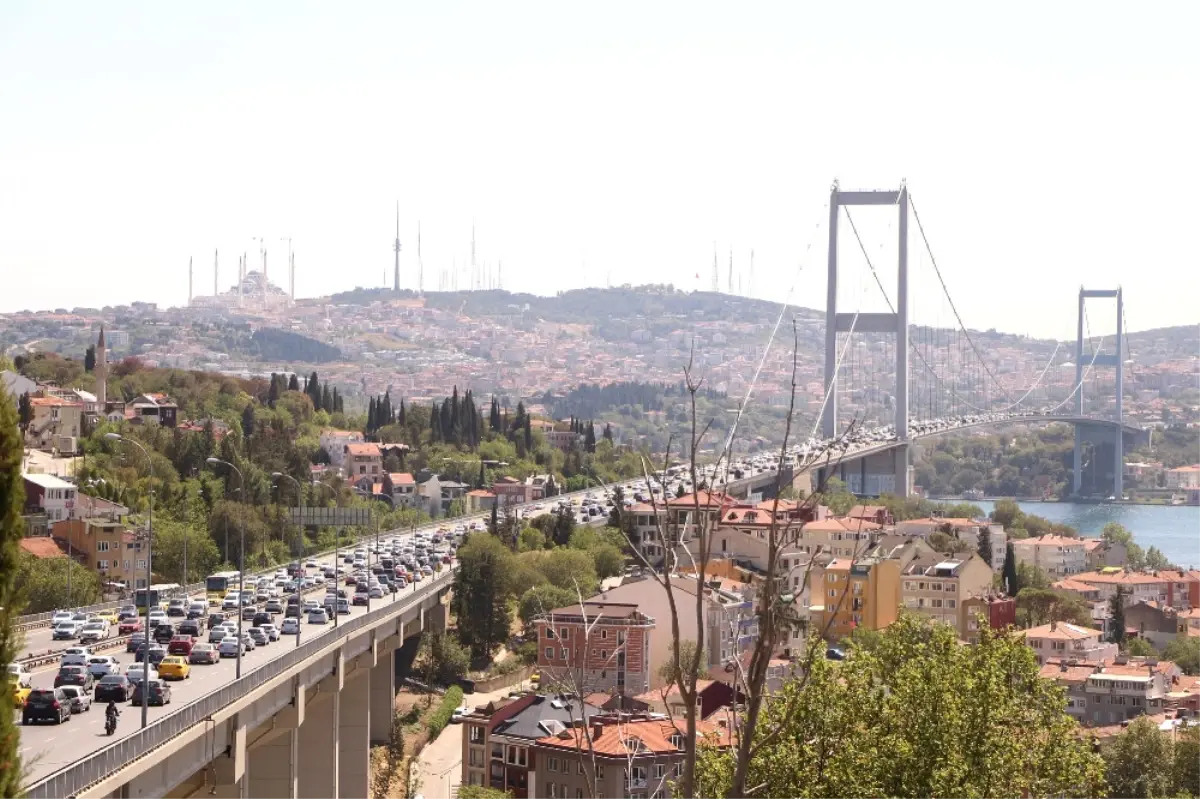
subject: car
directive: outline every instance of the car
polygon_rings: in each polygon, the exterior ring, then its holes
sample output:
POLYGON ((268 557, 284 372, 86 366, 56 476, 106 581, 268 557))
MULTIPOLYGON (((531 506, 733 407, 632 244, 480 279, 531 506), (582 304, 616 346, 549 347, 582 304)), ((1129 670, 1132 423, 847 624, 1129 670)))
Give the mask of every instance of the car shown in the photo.
POLYGON ((208 606, 206 602, 200 601, 193 601, 188 606, 186 615, 188 619, 198 619, 203 617, 208 611, 208 606))
POLYGON ((250 605, 242 609, 241 618, 245 621, 252 621, 259 612, 254 605, 250 605))
POLYGON ((258 647, 253 636, 250 635, 248 630, 242 633, 241 640, 247 651, 252 651, 258 647))
POLYGON ((79 639, 81 643, 94 643, 109 637, 110 632, 110 628, 107 622, 101 621, 95 621, 86 623, 79 633, 79 639))
POLYGON ((143 704, 142 692, 145 688, 147 694, 147 704, 163 706, 171 703, 171 691, 170 686, 160 679, 152 679, 147 682, 143 682, 136 684, 130 700, 130 704, 137 705, 143 704))
POLYGON ((113 673, 107 675, 98 682, 93 693, 95 702, 102 703, 111 701, 126 702, 133 691, 133 686, 129 678, 125 675, 113 673))
POLYGON ((268 614, 280 613, 284 612, 283 601, 279 598, 273 598, 268 600, 264 608, 265 612, 268 614))
POLYGON ((153 639, 156 643, 166 645, 174 638, 176 633, 173 625, 169 624, 160 624, 154 628, 153 639))
POLYGON ((77 686, 64 686, 60 689, 70 702, 72 714, 84 713, 90 710, 93 701, 91 696, 81 688, 77 686))
POLYGON ((15 709, 22 709, 29 696, 33 688, 22 686, 18 684, 14 683, 12 687, 13 691, 12 695, 13 705, 15 709))
POLYGON ((22 724, 28 725, 43 721, 52 721, 56 724, 60 724, 71 719, 71 705, 70 701, 61 688, 32 690, 25 702, 22 714, 22 724))
POLYGON ((126 643, 126 651, 130 653, 135 652, 145 643, 146 637, 144 633, 139 632, 133 634, 126 643))
POLYGON ((87 668, 93 677, 98 680, 111 673, 119 671, 119 663, 116 658, 110 656, 96 655, 89 659, 87 668))
POLYGON ((190 665, 186 656, 172 655, 163 659, 158 669, 161 680, 187 680, 190 676, 190 665))
POLYGON ((234 610, 238 608, 240 603, 238 592, 233 592, 225 596, 222 603, 222 609, 227 610, 234 610))
POLYGON ((324 608, 312 608, 308 614, 308 623, 313 624, 318 624, 323 625, 328 623, 329 618, 324 608))
POLYGON ((284 613, 284 618, 299 618, 301 614, 301 607, 297 604, 289 604, 284 613))
POLYGON ((89 621, 94 620, 104 621, 111 626, 116 626, 119 622, 119 618, 116 611, 112 610, 105 610, 95 614, 89 621))
POLYGON ((254 615, 251 626, 258 627, 264 624, 271 624, 274 620, 274 616, 269 613, 261 613, 261 612, 254 615))
POLYGON ((54 626, 61 622, 72 621, 74 614, 72 611, 61 610, 54 612, 51 618, 51 626, 54 626))
POLYGON ((166 613, 170 617, 186 617, 187 613, 187 606, 185 600, 180 598, 174 598, 169 601, 166 613))
POLYGON ((305 566, 307 568, 317 568, 318 564, 316 560, 310 559, 306 561, 305 566))
POLYGON ((216 647, 211 644, 205 643, 197 643, 193 647, 188 657, 189 664, 198 665, 210 665, 219 662, 220 656, 216 647))
POLYGON ((27 688, 31 686, 31 674, 26 666, 20 663, 10 663, 8 669, 10 679, 19 686, 27 688))
POLYGON ((208 616, 207 623, 208 630, 223 623, 227 620, 226 619, 225 615, 221 613, 213 613, 208 616))
POLYGON ((283 620, 280 630, 280 635, 297 635, 300 631, 300 624, 298 618, 289 617, 283 620))
POLYGON ((169 618, 166 613, 160 610, 155 610, 150 612, 147 622, 149 628, 156 628, 157 626, 170 624, 169 618))
POLYGON ((194 637, 190 635, 176 635, 169 643, 167 649, 169 655, 176 655, 187 656, 191 651, 196 642, 194 637))
POLYGON ((142 631, 143 627, 140 617, 126 617, 119 622, 118 627, 118 634, 123 636, 142 631))
POLYGON ((369 587, 368 596, 372 599, 382 599, 384 595, 384 592, 381 586, 377 585, 369 587))
POLYGON ((125 605, 118 609, 117 614, 119 621, 132 617, 137 617, 140 615, 137 607, 133 605, 125 605))
POLYGON ((280 630, 273 624, 264 624, 258 626, 267 636, 270 641, 278 641, 280 637, 280 630))
POLYGON ((78 637, 79 633, 82 628, 83 624, 77 621, 72 620, 58 623, 53 627, 52 636, 52 640, 72 640, 78 637))
POLYGON ((54 687, 57 688, 66 685, 78 686, 89 692, 93 689, 95 680, 85 666, 70 665, 61 667, 54 680, 54 687))
POLYGON ((176 636, 187 635, 197 639, 203 631, 203 624, 201 620, 197 619, 183 621, 176 627, 176 636))
POLYGON ((365 592, 356 592, 354 598, 353 596, 352 604, 356 606, 364 606, 368 605, 368 594, 365 592))
POLYGON ((247 651, 244 645, 239 646, 236 635, 224 638, 219 644, 218 649, 220 657, 236 657, 240 650, 243 654, 247 651))
POLYGON ((469 714, 473 709, 464 704, 456 708, 452 713, 450 720, 451 723, 456 724, 460 724, 468 713, 469 714))
MULTIPOLYGON (((143 669, 143 665, 140 661, 127 667, 125 675, 131 684, 139 683, 143 678, 144 674, 143 669)), ((152 664, 149 671, 149 679, 158 679, 158 673, 152 664)))
POLYGON ((229 635, 227 628, 223 624, 212 627, 209 631, 208 642, 211 644, 218 644, 229 635))
POLYGON ((256 626, 251 628, 246 632, 254 642, 255 646, 265 646, 270 643, 270 639, 266 632, 260 627, 256 626))

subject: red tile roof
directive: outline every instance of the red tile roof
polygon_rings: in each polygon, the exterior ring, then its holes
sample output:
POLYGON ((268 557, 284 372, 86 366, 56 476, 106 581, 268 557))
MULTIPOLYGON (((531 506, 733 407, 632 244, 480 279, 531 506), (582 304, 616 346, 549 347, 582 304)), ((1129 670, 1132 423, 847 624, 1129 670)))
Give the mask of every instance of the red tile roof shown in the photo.
POLYGON ((63 558, 68 557, 51 537, 23 537, 19 543, 21 549, 39 558, 45 559, 56 558, 63 558))

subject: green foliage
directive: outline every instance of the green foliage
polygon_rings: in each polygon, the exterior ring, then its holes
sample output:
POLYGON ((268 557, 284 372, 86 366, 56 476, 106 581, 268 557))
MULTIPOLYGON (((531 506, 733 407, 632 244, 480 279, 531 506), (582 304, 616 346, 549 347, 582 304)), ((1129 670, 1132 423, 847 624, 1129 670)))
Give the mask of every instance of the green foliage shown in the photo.
POLYGON ((532 622, 536 617, 562 607, 577 604, 578 600, 577 595, 571 590, 547 584, 532 587, 521 596, 518 604, 519 610, 519 616, 526 630, 532 629, 532 622))
POLYGON ((1133 720, 1104 750, 1105 772, 1111 795, 1136 799, 1150 799, 1154 797, 1169 797, 1177 794, 1174 777, 1174 746, 1170 738, 1159 730, 1154 722, 1144 715, 1133 720))
POLYGON ((414 664, 414 669, 420 674, 427 685, 451 685, 466 674, 470 666, 470 655, 454 636, 440 632, 423 633, 418 652, 414 664))
POLYGON ((1176 796, 1196 797, 1200 795, 1200 726, 1189 724, 1188 728, 1179 730, 1175 743, 1173 778, 1176 796))
POLYGON ((1127 592, 1123 586, 1118 586, 1114 594, 1109 601, 1109 610, 1111 622, 1111 628, 1110 641, 1119 645, 1124 645, 1126 638, 1125 607, 1127 592))
POLYGON ((601 580, 619 575, 624 571, 625 559, 620 549, 610 544, 602 544, 587 551, 593 559, 596 575, 601 580))
POLYGON ((459 799, 512 799, 513 795, 512 791, 505 791, 498 789, 480 785, 471 785, 466 784, 459 786, 458 795, 459 799))
POLYGON ((1158 653, 1154 646, 1147 640, 1143 638, 1134 638, 1126 640, 1125 654, 1132 656, 1149 657, 1157 657, 1158 653))
POLYGON ((1062 495, 1069 485, 1073 453, 1073 432, 1069 425, 1052 424, 1041 428, 1018 428, 984 436, 974 432, 964 435, 951 434, 937 437, 920 449, 914 462, 914 480, 932 495, 953 495, 976 489, 989 496, 1042 498, 1062 495))
POLYGON ((491 655, 508 637, 511 619, 507 593, 509 572, 514 558, 511 552, 496 538, 487 534, 475 534, 458 550, 459 568, 455 574, 451 603, 451 610, 457 618, 457 628, 460 641, 471 650, 473 656, 479 658, 491 655))
POLYGON ((100 579, 97 573, 68 558, 39 558, 27 552, 22 552, 18 562, 18 583, 25 601, 24 613, 42 613, 65 608, 86 606, 100 602, 102 598, 102 588, 100 579))
POLYGON ((1128 567, 1135 569, 1139 569, 1147 565, 1146 560, 1146 554, 1135 541, 1132 532, 1118 522, 1110 521, 1102 528, 1101 539, 1110 543, 1123 545, 1126 549, 1128 567))
POLYGON ((547 541, 545 535, 538 528, 528 527, 520 532, 518 539, 518 551, 522 552, 531 551, 539 551, 545 549, 547 541))
MULTIPOLYGON (((14 620, 23 612, 19 579, 19 543, 24 533, 24 523, 20 515, 24 502, 24 485, 21 476, 22 440, 19 433, 15 405, 5 389, 0 384, 0 662, 10 663, 15 660, 21 636, 14 626, 14 620)), ((20 755, 20 737, 13 712, 0 713, 0 797, 20 796, 23 770, 20 755)))
POLYGON ((846 483, 837 477, 827 479, 825 489, 817 499, 818 504, 826 505, 833 515, 842 516, 849 512, 857 502, 857 497, 849 491, 846 483))
POLYGON ((1017 626, 1026 627, 1037 626, 1051 622, 1071 623, 1085 627, 1091 627, 1093 623, 1090 606, 1080 597, 1073 593, 1046 588, 1027 587, 1020 589, 1016 597, 1017 626))
POLYGON ((1175 662, 1187 675, 1195 675, 1200 674, 1200 638, 1192 636, 1180 636, 1170 642, 1163 651, 1163 658, 1175 662))
POLYGON ((1049 589, 1052 583, 1049 577, 1043 570, 1032 564, 1022 562, 1016 565, 1016 581, 1017 593, 1027 588, 1042 589, 1049 589))
POLYGON ((692 668, 697 652, 697 643, 692 640, 681 640, 677 649, 674 642, 670 643, 670 653, 666 659, 659 668, 658 675, 664 686, 677 685, 693 686, 696 680, 706 669, 708 661, 707 653, 702 653, 700 658, 698 671, 692 668), (690 679, 682 680, 685 675, 689 675, 690 679), (678 657, 675 656, 678 648, 678 657))
MULTIPOLYGON (((876 648, 852 648, 843 662, 814 658, 805 681, 790 681, 764 708, 756 734, 765 738, 749 765, 748 783, 762 796, 1103 796, 1103 762, 1077 734, 1076 723, 1065 713, 1062 689, 1040 678, 1036 659, 1019 635, 983 629, 979 645, 961 646, 953 629, 905 613, 882 633, 876 648)), ((696 794, 706 796, 724 795, 732 783, 734 753, 701 745, 698 758, 696 794)))
POLYGON ((342 360, 342 355, 338 349, 324 343, 293 332, 270 328, 260 328, 254 332, 250 340, 248 350, 262 360, 272 362, 288 362, 321 363, 342 360))
POLYGON ((597 592, 599 583, 594 562, 588 553, 566 548, 558 548, 539 552, 525 552, 517 556, 517 561, 528 565, 544 576, 550 584, 573 592, 577 590, 586 598, 597 592))
POLYGON ((431 716, 427 724, 429 741, 435 739, 450 720, 454 711, 462 704, 464 693, 460 686, 454 685, 447 690, 438 707, 431 716))

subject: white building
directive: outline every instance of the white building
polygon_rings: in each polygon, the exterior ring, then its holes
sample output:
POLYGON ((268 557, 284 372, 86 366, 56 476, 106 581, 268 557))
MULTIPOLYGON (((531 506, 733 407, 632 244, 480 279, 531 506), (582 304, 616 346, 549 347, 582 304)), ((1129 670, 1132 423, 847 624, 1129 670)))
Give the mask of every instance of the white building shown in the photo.
POLYGON ((73 484, 53 475, 36 473, 34 474, 24 474, 26 508, 38 508, 45 514, 48 522, 52 524, 56 522, 76 517, 77 487, 73 484))
POLYGON ((345 458, 345 445, 355 443, 364 443, 364 438, 362 432, 329 429, 321 432, 319 439, 319 447, 329 456, 331 465, 340 473, 342 472, 345 458))
POLYGON ((1071 575, 1080 574, 1087 570, 1087 551, 1085 542, 1081 539, 1052 535, 1047 535, 1039 537, 1013 540, 1014 555, 1018 563, 1027 563, 1040 569, 1055 580, 1071 575))

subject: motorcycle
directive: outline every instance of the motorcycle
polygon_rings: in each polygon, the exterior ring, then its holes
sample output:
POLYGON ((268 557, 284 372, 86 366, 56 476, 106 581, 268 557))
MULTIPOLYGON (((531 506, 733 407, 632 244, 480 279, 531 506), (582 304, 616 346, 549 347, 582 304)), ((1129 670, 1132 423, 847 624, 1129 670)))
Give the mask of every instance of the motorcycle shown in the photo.
POLYGON ((107 715, 105 726, 106 735, 111 736, 114 734, 117 724, 117 718, 120 713, 107 715))

